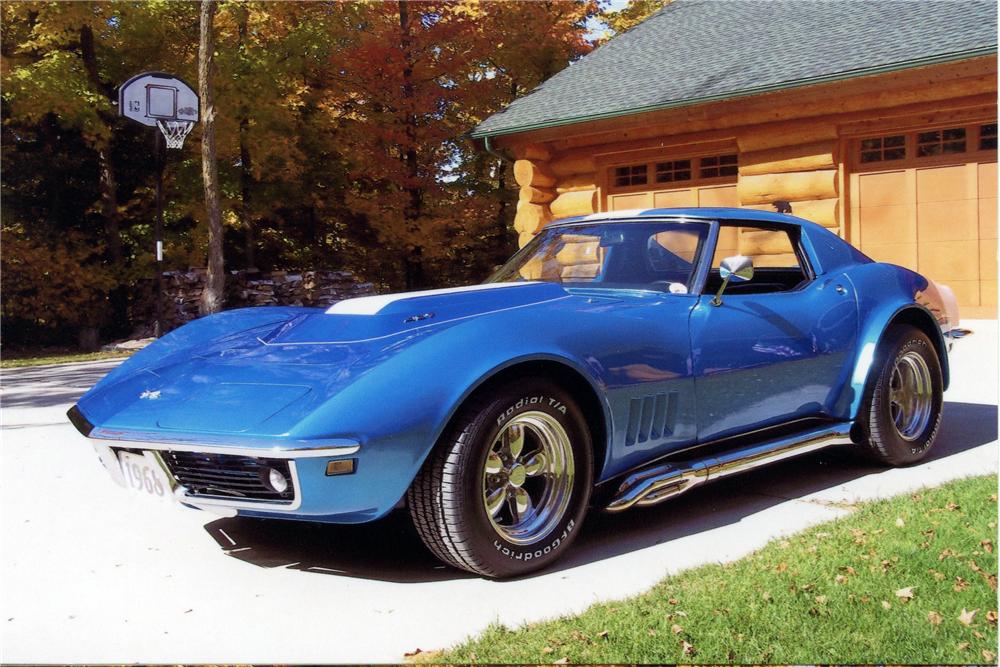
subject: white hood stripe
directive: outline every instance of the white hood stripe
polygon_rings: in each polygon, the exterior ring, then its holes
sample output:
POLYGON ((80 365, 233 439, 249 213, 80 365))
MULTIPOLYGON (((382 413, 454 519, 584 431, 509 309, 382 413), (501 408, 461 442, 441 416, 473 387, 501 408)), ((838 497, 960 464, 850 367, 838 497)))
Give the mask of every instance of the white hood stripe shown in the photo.
POLYGON ((373 315, 378 313, 387 306, 398 301, 428 296, 436 296, 457 293, 523 286, 537 281, 493 283, 460 287, 371 296, 348 299, 335 303, 326 310, 326 314, 355 315, 373 315))

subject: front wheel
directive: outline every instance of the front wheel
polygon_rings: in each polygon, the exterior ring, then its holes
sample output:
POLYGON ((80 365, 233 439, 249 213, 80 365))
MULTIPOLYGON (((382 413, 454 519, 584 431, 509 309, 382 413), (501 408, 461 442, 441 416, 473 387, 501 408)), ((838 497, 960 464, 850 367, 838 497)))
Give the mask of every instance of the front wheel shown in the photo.
POLYGON ((522 378, 474 401, 460 412, 451 428, 430 456, 408 492, 408 503, 417 531, 429 549, 442 560, 461 569, 492 577, 518 576, 545 567, 563 554, 578 532, 587 506, 593 478, 592 445, 586 422, 572 397, 559 386, 538 378, 522 378))
POLYGON ((943 383, 940 360, 932 343, 922 331, 912 327, 901 327, 890 332, 875 370, 878 374, 859 419, 866 419, 870 450, 877 459, 892 465, 905 465, 919 461, 927 454, 935 442, 941 418, 943 398, 943 383))

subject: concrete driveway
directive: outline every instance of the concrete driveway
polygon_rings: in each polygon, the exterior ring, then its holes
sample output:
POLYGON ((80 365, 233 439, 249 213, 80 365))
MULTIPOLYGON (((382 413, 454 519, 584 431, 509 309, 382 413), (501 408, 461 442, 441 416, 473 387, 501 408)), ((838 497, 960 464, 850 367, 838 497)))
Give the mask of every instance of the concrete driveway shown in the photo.
POLYGON ((76 398, 114 365, 110 362, 3 371, 1 472, 2 500, 1 661, 10 663, 399 662, 407 651, 445 647, 498 621, 511 626, 583 610, 593 602, 642 592, 663 576, 701 563, 736 559, 774 538, 850 512, 849 503, 893 495, 960 477, 997 470, 997 322, 966 322, 975 332, 953 352, 953 388, 948 392, 941 435, 930 460, 913 468, 884 470, 859 461, 844 450, 831 450, 702 488, 666 504, 615 516, 593 513, 571 552, 555 568, 521 580, 498 582, 483 580, 440 566, 424 549, 403 512, 371 525, 344 527, 229 519, 135 498, 112 483, 92 451, 65 420, 64 413, 76 398))

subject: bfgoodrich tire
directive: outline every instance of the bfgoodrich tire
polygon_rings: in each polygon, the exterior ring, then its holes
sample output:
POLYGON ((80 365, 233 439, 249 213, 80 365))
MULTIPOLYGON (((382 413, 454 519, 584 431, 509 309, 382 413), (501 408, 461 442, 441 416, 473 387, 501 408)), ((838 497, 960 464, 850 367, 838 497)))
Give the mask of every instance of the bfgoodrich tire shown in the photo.
POLYGON ((513 381, 472 401, 457 416, 448 432, 434 449, 408 492, 408 504, 415 526, 425 544, 440 559, 456 567, 489 577, 518 576, 546 567, 563 554, 578 533, 587 507, 593 479, 592 441, 584 418, 571 395, 559 386, 543 379, 527 377, 513 381))
POLYGON ((940 362, 933 344, 923 332, 913 327, 906 326, 892 329, 886 338, 877 362, 875 380, 859 418, 866 420, 870 452, 876 459, 891 465, 904 465, 914 463, 925 457, 935 442, 940 424, 943 398, 943 382, 940 362))

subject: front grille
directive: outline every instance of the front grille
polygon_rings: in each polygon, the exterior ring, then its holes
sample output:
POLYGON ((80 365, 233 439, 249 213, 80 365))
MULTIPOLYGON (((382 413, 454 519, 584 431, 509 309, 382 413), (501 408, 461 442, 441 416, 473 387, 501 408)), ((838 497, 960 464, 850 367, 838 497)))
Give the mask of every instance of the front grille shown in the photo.
POLYGON ((218 454, 172 451, 166 451, 161 454, 167 466, 179 483, 186 488, 189 496, 206 497, 234 500, 269 501, 289 504, 294 500, 295 492, 288 460, 261 458, 224 454, 218 454), (288 481, 288 488, 279 494, 266 483, 269 468, 277 469, 288 481))

